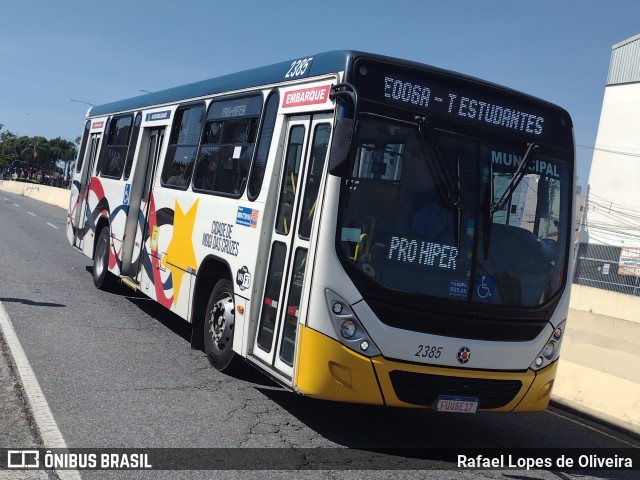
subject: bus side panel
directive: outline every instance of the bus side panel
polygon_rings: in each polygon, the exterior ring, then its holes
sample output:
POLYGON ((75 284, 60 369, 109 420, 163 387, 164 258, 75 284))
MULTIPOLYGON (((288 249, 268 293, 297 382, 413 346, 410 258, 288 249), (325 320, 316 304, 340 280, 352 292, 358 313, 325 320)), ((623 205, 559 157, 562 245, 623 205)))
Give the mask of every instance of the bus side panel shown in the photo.
MULTIPOLYGON (((98 203, 100 211, 100 216, 99 220, 95 222, 97 228, 102 226, 105 221, 110 230, 111 240, 109 271, 116 275, 120 275, 121 270, 122 252, 122 244, 124 229, 128 207, 126 203, 125 182, 118 180, 105 178, 101 178, 102 189, 104 196, 98 203)), ((100 235, 96 229, 95 236, 100 235)), ((86 241, 85 243, 85 249, 87 248, 86 241)))
POLYGON ((76 225, 74 224, 74 220, 76 208, 80 208, 79 203, 80 173, 74 173, 71 184, 69 204, 67 212, 67 219, 65 232, 70 245, 73 246, 75 238, 75 231, 76 225))
POLYGON ((105 196, 101 180, 97 177, 91 177, 89 184, 86 190, 86 194, 83 205, 81 202, 81 208, 85 208, 84 224, 76 226, 80 235, 83 239, 81 250, 83 254, 90 258, 93 258, 95 243, 98 234, 97 229, 98 225, 105 221, 108 225, 109 219, 109 215, 108 202, 105 196))
POLYGON ((80 208, 81 181, 83 173, 82 167, 84 166, 84 161, 87 154, 87 147, 89 140, 91 125, 91 121, 86 119, 80 146, 73 171, 67 215, 66 234, 69 241, 70 245, 74 246, 76 237, 76 210, 80 208))
POLYGON ((198 200, 186 198, 186 193, 173 190, 166 191, 156 183, 152 189, 149 199, 149 210, 141 253, 140 270, 140 286, 143 293, 185 319, 189 319, 191 292, 195 279, 196 265, 192 255, 193 251, 192 230, 188 225, 194 220, 198 200))
POLYGON ((73 244, 87 255, 93 257, 93 245, 86 246, 86 243, 92 243, 95 236, 96 221, 99 216, 103 206, 100 202, 105 196, 100 181, 94 177, 102 146, 102 136, 106 119, 93 119, 87 122, 88 134, 90 138, 88 147, 81 166, 76 186, 78 191, 77 201, 69 206, 73 213, 69 220, 73 236, 73 244))

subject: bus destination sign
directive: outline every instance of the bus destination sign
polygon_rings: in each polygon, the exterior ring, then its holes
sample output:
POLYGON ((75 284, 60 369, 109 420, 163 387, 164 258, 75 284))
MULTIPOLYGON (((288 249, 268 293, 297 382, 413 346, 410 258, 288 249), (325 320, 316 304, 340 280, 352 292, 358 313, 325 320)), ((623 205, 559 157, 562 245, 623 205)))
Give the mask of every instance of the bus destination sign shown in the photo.
POLYGON ((460 121, 465 123, 513 133, 534 139, 549 140, 552 136, 552 122, 549 113, 544 113, 514 95, 503 94, 499 91, 490 91, 489 87, 434 76, 430 78, 426 75, 419 79, 388 67, 368 66, 359 69, 358 87, 363 96, 372 100, 407 108, 426 116, 430 115, 460 121))
POLYGON ((389 75, 384 77, 384 97, 390 100, 428 109, 430 105, 442 113, 462 117, 466 120, 494 125, 538 136, 542 134, 545 120, 543 116, 517 109, 505 104, 499 105, 483 99, 470 96, 468 92, 449 91, 445 94, 441 91, 432 92, 432 87, 399 79, 389 75))

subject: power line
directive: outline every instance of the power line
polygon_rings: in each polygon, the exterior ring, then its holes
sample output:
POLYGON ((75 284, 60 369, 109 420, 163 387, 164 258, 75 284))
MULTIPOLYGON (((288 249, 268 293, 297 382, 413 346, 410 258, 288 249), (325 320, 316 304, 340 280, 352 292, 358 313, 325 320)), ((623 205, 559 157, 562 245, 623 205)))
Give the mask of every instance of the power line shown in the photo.
POLYGON ((586 145, 576 144, 576 146, 593 150, 620 155, 635 157, 640 157, 640 153, 635 153, 623 152, 618 150, 604 149, 606 148, 588 146, 586 145))
POLYGON ((620 209, 630 213, 636 213, 640 214, 640 209, 633 206, 614 202, 606 198, 591 192, 591 199, 590 203, 602 208, 615 209, 620 209), (598 197, 595 201, 593 197, 598 197))

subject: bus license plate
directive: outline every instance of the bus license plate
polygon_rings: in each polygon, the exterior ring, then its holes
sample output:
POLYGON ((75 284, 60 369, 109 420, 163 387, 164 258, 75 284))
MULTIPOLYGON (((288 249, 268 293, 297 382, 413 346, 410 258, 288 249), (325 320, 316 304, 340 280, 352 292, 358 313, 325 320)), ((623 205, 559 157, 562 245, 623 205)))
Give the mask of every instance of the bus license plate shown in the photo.
POLYGON ((438 397, 436 407, 436 411, 441 412, 468 413, 476 413, 478 408, 479 400, 478 398, 469 397, 447 396, 441 396, 438 397))

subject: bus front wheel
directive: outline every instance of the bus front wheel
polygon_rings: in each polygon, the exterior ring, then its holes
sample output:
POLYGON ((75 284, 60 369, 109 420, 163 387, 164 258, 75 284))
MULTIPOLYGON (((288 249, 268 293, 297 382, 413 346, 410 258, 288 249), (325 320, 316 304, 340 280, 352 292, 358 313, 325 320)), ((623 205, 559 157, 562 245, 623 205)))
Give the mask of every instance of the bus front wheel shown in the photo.
POLYGON ((239 361, 232 349, 235 324, 235 308, 231 281, 224 279, 217 282, 211 293, 206 309, 204 323, 204 336, 205 352, 211 364, 219 371, 228 370, 239 361))

